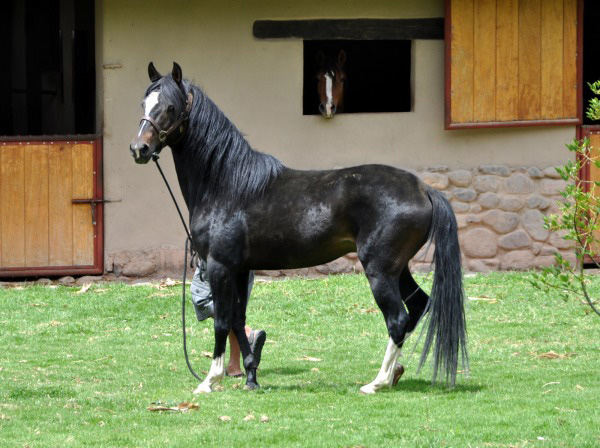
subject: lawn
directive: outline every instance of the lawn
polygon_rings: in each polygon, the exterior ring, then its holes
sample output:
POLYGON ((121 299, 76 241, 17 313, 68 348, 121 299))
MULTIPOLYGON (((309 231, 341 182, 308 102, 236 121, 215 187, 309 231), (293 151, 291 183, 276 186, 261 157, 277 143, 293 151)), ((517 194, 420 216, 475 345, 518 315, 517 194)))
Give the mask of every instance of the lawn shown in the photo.
MULTIPOLYGON (((299 279, 256 283, 248 314, 249 324, 266 330, 268 334, 258 379, 263 388, 254 392, 243 391, 239 379, 225 378, 222 391, 196 397, 191 393, 198 383, 187 371, 181 348, 180 287, 134 286, 119 284, 95 285, 90 288, 33 286, 0 290, 0 447, 161 447, 368 446, 560 446, 577 447, 600 446, 600 319, 577 300, 567 301, 540 293, 530 286, 528 272, 467 276, 465 288, 470 299, 467 310, 471 372, 467 379, 462 374, 455 389, 430 385, 430 370, 416 374, 419 349, 411 356, 419 331, 408 341, 402 361, 408 369, 396 388, 369 397, 358 394, 359 387, 376 377, 387 341, 383 320, 372 298, 364 275, 334 276, 317 280, 299 279), (186 412, 150 412, 147 408, 158 402, 169 405, 192 401, 199 409, 186 412)), ((188 330, 191 361, 198 371, 206 371, 211 363, 204 353, 212 350, 212 322, 196 323, 190 308, 188 330)), ((428 287, 430 279, 419 276, 418 281, 428 287)))

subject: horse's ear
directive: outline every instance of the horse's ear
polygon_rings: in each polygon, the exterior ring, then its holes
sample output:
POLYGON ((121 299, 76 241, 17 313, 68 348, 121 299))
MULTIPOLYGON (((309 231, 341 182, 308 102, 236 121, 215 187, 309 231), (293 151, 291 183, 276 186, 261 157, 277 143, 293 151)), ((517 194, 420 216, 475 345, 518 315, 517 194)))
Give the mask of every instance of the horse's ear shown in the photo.
POLYGON ((174 62, 173 63, 172 76, 175 81, 177 84, 181 84, 183 78, 182 77, 182 70, 178 63, 174 62))
POLYGON ((326 59, 325 55, 322 50, 319 50, 316 54, 316 61, 319 68, 321 68, 325 63, 326 59))
POLYGON ((345 65, 347 57, 346 53, 344 50, 340 50, 338 56, 338 63, 341 69, 344 65, 345 65))
POLYGON ((153 62, 150 62, 148 66, 148 74, 151 81, 151 82, 155 82, 159 80, 162 76, 160 74, 156 69, 153 64, 153 62))

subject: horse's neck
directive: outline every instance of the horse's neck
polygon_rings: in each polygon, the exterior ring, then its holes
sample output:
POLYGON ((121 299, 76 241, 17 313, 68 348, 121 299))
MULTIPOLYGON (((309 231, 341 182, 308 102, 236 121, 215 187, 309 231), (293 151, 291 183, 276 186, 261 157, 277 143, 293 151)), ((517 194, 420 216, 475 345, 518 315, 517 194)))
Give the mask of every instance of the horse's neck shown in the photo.
POLYGON ((180 149, 176 150, 172 150, 173 159, 178 180, 182 195, 186 204, 189 210, 190 204, 190 195, 189 180, 191 179, 190 166, 188 159, 182 150, 180 149))

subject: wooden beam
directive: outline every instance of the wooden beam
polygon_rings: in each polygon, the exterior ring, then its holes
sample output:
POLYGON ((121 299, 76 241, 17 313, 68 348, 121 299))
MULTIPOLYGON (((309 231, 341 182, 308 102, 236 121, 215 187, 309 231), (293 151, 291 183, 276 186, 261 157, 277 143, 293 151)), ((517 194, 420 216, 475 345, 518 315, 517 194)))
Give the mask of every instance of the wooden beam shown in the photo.
POLYGON ((399 40, 426 39, 444 39, 444 18, 430 18, 428 19, 323 19, 301 20, 258 20, 253 23, 253 34, 255 38, 263 39, 284 38, 294 38, 308 40, 399 40))

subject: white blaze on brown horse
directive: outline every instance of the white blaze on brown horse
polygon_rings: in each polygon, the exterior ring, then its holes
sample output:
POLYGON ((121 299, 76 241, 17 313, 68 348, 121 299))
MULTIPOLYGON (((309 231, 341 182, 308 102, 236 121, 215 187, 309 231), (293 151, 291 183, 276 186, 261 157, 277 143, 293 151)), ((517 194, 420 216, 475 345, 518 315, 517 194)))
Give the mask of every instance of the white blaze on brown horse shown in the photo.
POLYGON ((343 112, 344 106, 344 86, 346 79, 346 74, 344 68, 346 61, 346 54, 344 50, 340 50, 335 60, 327 56, 321 50, 317 54, 317 64, 319 68, 316 75, 318 81, 317 88, 319 100, 319 110, 323 118, 331 119, 338 112, 343 112))

